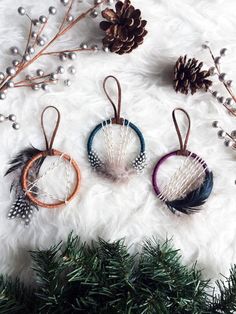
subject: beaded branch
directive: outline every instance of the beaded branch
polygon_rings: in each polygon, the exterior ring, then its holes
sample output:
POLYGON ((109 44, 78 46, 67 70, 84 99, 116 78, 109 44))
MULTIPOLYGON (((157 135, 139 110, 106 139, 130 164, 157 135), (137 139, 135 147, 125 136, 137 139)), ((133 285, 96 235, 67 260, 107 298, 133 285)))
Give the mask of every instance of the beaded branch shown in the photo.
POLYGON ((220 93, 209 88, 209 91, 212 95, 221 104, 227 109, 229 113, 235 116, 236 116, 236 108, 233 107, 233 103, 236 103, 236 98, 232 89, 232 80, 227 77, 226 73, 222 72, 221 69, 221 63, 222 57, 224 57, 225 56, 227 52, 227 48, 221 48, 219 56, 214 56, 213 52, 208 43, 206 43, 202 45, 203 48, 208 50, 215 65, 208 70, 211 72, 211 75, 215 75, 219 78, 218 79, 223 85, 230 97, 226 98, 219 94, 220 93))
MULTIPOLYGON (((173 82, 175 91, 180 92, 187 95, 190 91, 192 95, 193 94, 200 89, 204 90, 210 93, 217 101, 220 104, 228 111, 228 113, 234 117, 236 116, 236 97, 232 87, 233 82, 221 69, 222 58, 227 54, 227 48, 220 49, 219 55, 215 56, 208 42, 207 42, 202 45, 203 48, 208 50, 213 61, 214 65, 207 70, 202 70, 203 66, 203 62, 199 62, 195 58, 189 59, 185 56, 183 57, 181 56, 177 61, 174 68, 174 78, 173 82), (213 88, 213 82, 208 78, 216 75, 219 82, 220 81, 228 94, 229 94, 229 97, 225 97, 221 95, 218 91, 213 88)), ((224 143, 226 147, 231 147, 234 151, 236 148, 236 130, 229 132, 225 131, 220 125, 220 121, 214 121, 212 124, 213 127, 218 129, 217 135, 220 139, 224 139, 224 143)))
POLYGON ((88 159, 93 169, 100 174, 114 181, 124 181, 128 179, 130 175, 136 172, 141 173, 146 166, 147 162, 147 158, 145 150, 145 142, 141 131, 132 123, 128 120, 120 117, 121 111, 121 87, 119 81, 113 76, 109 76, 104 79, 103 86, 106 95, 112 106, 114 111, 114 117, 99 123, 92 131, 88 139, 87 146, 88 159), (125 162, 125 156, 127 152, 127 148, 130 142, 133 132, 138 137, 140 146, 139 153, 132 163, 128 165, 125 162), (97 134, 101 130, 103 131, 106 153, 106 158, 102 159, 93 147, 94 141, 97 134), (109 79, 115 80, 118 90, 118 109, 115 104, 109 95, 106 88, 106 84, 109 79), (120 134, 118 147, 115 147, 113 133, 113 125, 118 125, 120 128, 120 134))
POLYGON ((210 172, 204 160, 198 156, 198 155, 187 150, 187 146, 190 133, 191 122, 188 114, 183 108, 176 108, 172 114, 173 119, 180 145, 180 149, 167 154, 158 161, 154 169, 152 177, 153 188, 159 199, 165 203, 170 210, 174 213, 192 214, 199 210, 200 208, 205 202, 211 193, 213 185, 213 177, 212 172, 210 172), (167 184, 162 187, 161 188, 158 182, 158 175, 161 167, 162 167, 166 160, 176 156, 183 156, 185 159, 181 166, 177 170, 170 178, 167 184), (176 117, 176 112, 178 111, 183 112, 187 118, 188 122, 188 127, 185 140, 183 141, 176 117))
MULTIPOLYGON (((221 59, 225 56, 227 52, 227 48, 222 48, 219 55, 215 57, 208 43, 203 44, 203 49, 208 49, 214 63, 214 67, 210 68, 212 75, 215 74, 223 85, 228 93, 230 97, 226 98, 218 93, 220 92, 210 90, 213 97, 217 99, 217 101, 225 107, 232 116, 236 116, 236 106, 235 108, 236 101, 236 97, 232 88, 232 80, 227 77, 227 74, 221 71, 221 59)), ((214 121, 212 124, 213 127, 219 129, 217 134, 220 139, 224 139, 224 145, 231 148, 235 150, 236 148, 236 130, 234 130, 229 133, 222 128, 219 121, 214 121)))
POLYGON ((219 121, 214 121, 212 124, 213 127, 218 129, 218 130, 217 134, 219 138, 224 140, 224 145, 233 149, 234 150, 236 150, 236 130, 231 131, 231 133, 229 133, 222 128, 219 121))
POLYGON ((11 47, 10 50, 13 55, 21 57, 17 60, 13 60, 13 66, 6 69, 7 77, 1 72, 0 79, 1 77, 0 90, 2 92, 9 87, 30 87, 36 90, 41 86, 45 91, 45 84, 54 84, 58 79, 58 74, 62 74, 62 68, 57 69, 56 73, 46 73, 42 70, 37 70, 36 76, 28 76, 22 80, 13 82, 13 80, 29 66, 43 56, 59 56, 60 60, 64 61, 68 58, 72 60, 76 58, 76 52, 87 51, 93 51, 97 50, 98 46, 89 47, 85 44, 81 44, 81 47, 53 51, 48 49, 63 36, 82 19, 92 13, 94 14, 94 10, 102 3, 108 2, 106 0, 96 1, 96 4, 75 18, 71 13, 75 0, 61 1, 64 5, 68 7, 56 34, 51 39, 47 40, 44 34, 51 18, 51 16, 57 14, 57 9, 54 7, 49 7, 49 12, 48 16, 42 15, 37 19, 32 19, 23 7, 19 7, 18 10, 19 14, 27 17, 30 23, 30 28, 28 38, 25 49, 23 53, 16 47, 11 47))
MULTIPOLYGON (((9 49, 14 58, 11 66, 6 67, 6 74, 0 71, 0 100, 4 100, 7 96, 7 90, 15 88, 30 88, 35 91, 40 90, 48 91, 50 86, 58 83, 59 81, 64 80, 64 86, 71 86, 71 79, 63 78, 63 74, 66 73, 65 67, 61 65, 52 71, 45 71, 41 69, 36 70, 36 73, 31 73, 24 76, 25 70, 41 58, 50 57, 59 57, 60 63, 68 60, 72 61, 76 59, 77 53, 84 52, 96 52, 99 50, 106 52, 113 52, 121 54, 130 52, 141 44, 146 33, 145 29, 146 21, 142 20, 140 10, 134 9, 129 0, 121 1, 116 2, 116 11, 109 8, 102 9, 101 14, 106 20, 100 23, 101 30, 105 31, 106 35, 101 45, 95 44, 89 45, 85 42, 81 43, 78 47, 71 47, 58 50, 52 47, 76 25, 82 20, 87 17, 96 18, 99 14, 99 9, 104 4, 110 5, 114 0, 94 0, 94 4, 84 12, 77 14, 78 10, 75 0, 60 0, 62 4, 66 7, 65 13, 58 27, 57 31, 51 38, 47 38, 46 33, 53 16, 57 14, 57 8, 52 6, 49 7, 47 15, 42 15, 37 18, 33 18, 27 13, 25 8, 19 7, 17 12, 21 15, 26 17, 29 22, 29 32, 25 46, 22 50, 15 46, 9 49)), ((0 122, 8 120, 13 122, 12 127, 19 130, 20 125, 16 121, 15 115, 4 116, 3 113, 0 117, 0 122)), ((76 74, 76 69, 73 65, 68 67, 67 71, 71 74, 76 74)))
POLYGON ((11 186, 11 192, 14 188, 15 194, 15 200, 8 215, 9 219, 20 218, 24 220, 25 224, 29 224, 33 210, 39 207, 50 208, 58 208, 65 205, 73 199, 78 193, 80 185, 80 171, 76 162, 67 154, 61 152, 53 148, 53 144, 56 136, 60 121, 60 114, 57 108, 48 105, 43 111, 41 117, 41 123, 46 145, 46 150, 42 151, 34 148, 33 147, 25 149, 18 154, 10 163, 11 166, 6 173, 6 175, 13 173, 16 175, 11 186), (62 185, 65 183, 65 196, 61 197, 57 193, 53 194, 47 191, 46 188, 42 188, 40 184, 45 178, 48 180, 48 175, 52 174, 54 170, 59 168, 59 166, 63 166, 65 170, 65 176, 62 185), (44 119, 45 112, 50 109, 54 109, 57 113, 57 121, 50 142, 45 132, 44 119), (50 157, 57 158, 44 173, 41 173, 41 168, 46 158, 50 157), (71 179, 72 172, 73 172, 75 179, 71 179))
POLYGON ((208 43, 202 45, 203 48, 208 50, 213 61, 214 65, 207 70, 203 70, 203 63, 194 58, 190 59, 187 58, 187 55, 179 57, 175 65, 174 70, 174 89, 178 92, 185 94, 191 93, 192 94, 196 93, 200 89, 205 91, 211 93, 214 98, 227 109, 228 112, 236 117, 236 110, 233 106, 236 102, 236 97, 232 89, 232 80, 227 77, 226 73, 221 71, 221 62, 222 58, 227 54, 227 49, 223 47, 220 51, 219 55, 215 57, 211 48, 208 43), (227 98, 223 96, 217 91, 213 89, 213 81, 209 78, 216 75, 218 79, 223 85, 230 97, 227 98))
MULTIPOLYGON (((215 57, 208 43, 203 44, 203 49, 208 49, 212 58, 215 66, 210 69, 213 74, 217 75, 219 80, 223 85, 228 93, 230 97, 226 98, 218 93, 220 92, 210 90, 213 97, 226 108, 231 115, 236 116, 236 106, 235 108, 236 101, 236 97, 232 88, 232 80, 228 78, 226 73, 222 72, 220 67, 222 58, 227 54, 227 48, 221 48, 219 56, 215 57)), ((214 121, 212 124, 213 127, 219 129, 217 134, 220 139, 224 139, 224 145, 231 148, 235 150, 236 148, 236 130, 234 130, 229 133, 222 128, 219 121, 214 121)))
MULTIPOLYGON (((98 13, 95 9, 103 3, 107 3, 107 0, 96 0, 94 5, 84 12, 76 16, 71 15, 75 5, 75 0, 61 0, 61 3, 67 8, 61 22, 55 35, 47 39, 45 33, 52 19, 52 16, 56 15, 57 11, 56 7, 49 7, 48 11, 48 15, 42 15, 37 18, 31 18, 30 16, 23 7, 18 7, 18 13, 23 16, 26 16, 29 22, 29 32, 25 47, 21 50, 17 47, 11 47, 10 50, 11 54, 15 57, 12 61, 12 65, 6 68, 6 75, 4 72, 0 72, 0 100, 4 100, 6 98, 8 89, 27 87, 32 89, 35 91, 40 89, 47 91, 51 85, 58 83, 61 74, 65 73, 65 69, 61 64, 55 71, 47 72, 41 69, 38 69, 35 74, 28 74, 23 77, 22 76, 27 68, 41 58, 48 56, 58 56, 62 62, 67 59, 74 60, 76 57, 76 53, 88 51, 98 51, 98 46, 93 44, 90 48, 86 43, 82 43, 80 47, 76 47, 72 48, 54 51, 50 48, 62 37, 68 32, 84 18, 87 16, 97 17, 98 13)), ((11 115, 7 117, 0 115, 0 122, 7 120, 13 121, 12 125, 14 129, 19 129, 20 125, 16 122, 16 118, 11 115)), ((74 66, 70 66, 68 70, 71 74, 75 74, 76 70, 74 66)), ((67 79, 63 81, 66 86, 71 85, 71 80, 67 79)))

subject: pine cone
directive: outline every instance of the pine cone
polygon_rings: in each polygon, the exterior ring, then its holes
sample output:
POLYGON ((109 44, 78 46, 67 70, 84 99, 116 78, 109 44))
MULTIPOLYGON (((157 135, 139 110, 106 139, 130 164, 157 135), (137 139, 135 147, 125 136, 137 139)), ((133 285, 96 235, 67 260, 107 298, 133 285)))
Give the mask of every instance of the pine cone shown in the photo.
POLYGON ((102 21, 100 24, 100 28, 106 32, 106 36, 103 40, 103 45, 109 48, 110 51, 119 54, 129 53, 143 43, 144 38, 148 32, 144 29, 147 23, 147 21, 141 19, 141 11, 138 9, 136 9, 131 5, 129 0, 125 0, 124 2, 120 1, 116 2, 115 10, 107 8, 102 11, 102 16, 108 21, 102 21))
POLYGON ((183 56, 185 57, 180 56, 175 65, 174 72, 174 88, 176 92, 180 92, 187 95, 190 90, 192 95, 199 89, 204 89, 206 92, 212 84, 212 81, 207 79, 211 74, 209 70, 207 71, 205 70, 201 71, 203 64, 202 62, 198 63, 199 62, 195 58, 187 60, 187 55, 183 56))

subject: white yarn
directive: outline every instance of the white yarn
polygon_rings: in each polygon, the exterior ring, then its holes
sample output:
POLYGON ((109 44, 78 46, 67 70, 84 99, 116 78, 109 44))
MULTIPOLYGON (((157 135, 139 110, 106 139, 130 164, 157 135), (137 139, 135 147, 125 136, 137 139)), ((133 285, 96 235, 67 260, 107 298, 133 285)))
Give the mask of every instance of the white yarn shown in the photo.
POLYGON ((123 132, 122 131, 123 135, 121 138, 120 144, 119 147, 119 152, 117 158, 117 164, 119 165, 123 162, 127 152, 128 139, 130 135, 131 131, 129 126, 129 122, 125 127, 125 121, 123 121, 123 125, 120 126, 120 127, 123 132))
POLYGON ((104 136, 105 143, 105 147, 107 154, 108 160, 112 165, 114 162, 114 155, 113 138, 113 134, 111 126, 111 120, 110 123, 107 123, 107 121, 105 121, 105 125, 102 125, 102 128, 104 136))
MULTIPOLYGON (((192 188, 195 184, 198 180, 204 173, 204 169, 201 162, 201 158, 197 156, 194 158, 190 157, 193 155, 189 155, 181 165, 169 179, 167 184, 163 188, 161 192, 160 198, 165 201, 170 201, 178 199, 185 197, 186 193, 191 192, 192 188)), ((200 179, 200 181, 198 185, 202 184, 200 179)))
POLYGON ((71 185, 72 165, 72 161, 71 157, 68 163, 68 161, 64 159, 65 153, 64 153, 59 156, 57 156, 56 160, 50 164, 50 166, 40 175, 33 181, 28 181, 28 187, 26 191, 25 192, 26 194, 33 191, 31 190, 36 187, 38 191, 34 191, 33 194, 39 196, 40 198, 44 197, 48 197, 51 201, 62 201, 66 203, 68 197, 71 190, 71 185), (48 187, 43 187, 43 188, 39 185, 41 181, 47 177, 53 171, 61 166, 62 164, 65 169, 65 197, 58 196, 58 193, 54 194, 49 193, 46 189, 48 187))
POLYGON ((104 138, 104 143, 101 143, 101 147, 106 151, 107 156, 104 158, 108 164, 107 167, 113 167, 111 168, 118 167, 122 167, 124 164, 125 160, 124 160, 127 153, 127 151, 128 145, 132 135, 132 131, 130 127, 129 126, 129 121, 127 125, 124 124, 125 122, 121 125, 119 127, 120 132, 116 135, 118 138, 118 142, 114 135, 114 129, 113 131, 114 126, 111 122, 109 123, 105 122, 105 123, 102 127, 104 138))

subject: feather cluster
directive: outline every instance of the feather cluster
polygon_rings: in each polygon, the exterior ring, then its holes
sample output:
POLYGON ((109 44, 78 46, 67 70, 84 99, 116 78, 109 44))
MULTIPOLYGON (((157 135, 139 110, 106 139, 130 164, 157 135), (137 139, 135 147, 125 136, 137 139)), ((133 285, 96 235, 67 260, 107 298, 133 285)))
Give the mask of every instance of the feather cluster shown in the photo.
MULTIPOLYGON (((19 152, 10 162, 10 167, 4 175, 14 174, 14 179, 11 185, 10 192, 14 191, 15 195, 15 200, 12 205, 8 215, 9 219, 20 218, 24 221, 26 225, 29 224, 32 215, 33 209, 38 209, 36 205, 31 202, 23 190, 21 181, 22 177, 22 173, 24 168, 29 161, 37 154, 41 152, 41 151, 33 147, 29 147, 19 152)), ((31 182, 37 179, 38 174, 41 166, 45 158, 42 159, 34 163, 33 167, 32 167, 28 178, 31 182)), ((33 187, 31 191, 33 193, 37 193, 37 187, 33 187)))
POLYGON ((135 160, 131 166, 126 165, 123 163, 118 163, 112 162, 108 160, 103 162, 100 158, 98 154, 93 150, 92 149, 89 153, 88 158, 92 168, 99 174, 108 179, 115 182, 124 182, 128 181, 130 176, 136 173, 142 169, 146 166, 146 157, 145 153, 139 155, 135 160))
POLYGON ((166 201, 166 204, 171 211, 174 212, 178 211, 184 214, 191 214, 199 210, 200 208, 205 202, 210 195, 213 187, 213 176, 212 172, 206 172, 206 174, 203 182, 199 187, 188 194, 184 197, 184 198, 171 201, 166 201))
POLYGON ((96 169, 97 172, 106 178, 111 180, 115 182, 126 182, 129 180, 130 176, 137 172, 136 171, 133 167, 129 167, 121 164, 117 165, 113 163, 110 163, 106 162, 96 169))

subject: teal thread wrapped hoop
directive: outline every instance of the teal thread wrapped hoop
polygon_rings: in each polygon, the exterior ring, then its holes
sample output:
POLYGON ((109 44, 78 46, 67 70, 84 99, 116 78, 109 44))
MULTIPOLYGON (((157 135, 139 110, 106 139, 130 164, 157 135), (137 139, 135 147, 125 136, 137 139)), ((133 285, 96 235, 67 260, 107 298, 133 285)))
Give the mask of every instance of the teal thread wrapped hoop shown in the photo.
MULTIPOLYGON (((87 145, 87 150, 88 154, 92 151, 92 147, 94 138, 97 133, 103 128, 101 127, 108 125, 106 124, 111 124, 111 119, 109 120, 104 121, 96 126, 91 133, 88 140, 87 145)), ((139 139, 140 143, 140 154, 145 152, 145 143, 144 138, 141 132, 138 128, 137 126, 125 119, 124 121, 124 125, 127 126, 129 126, 137 135, 139 139)))

